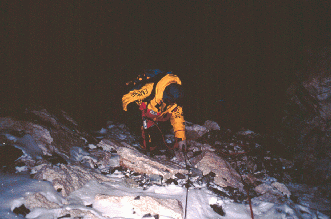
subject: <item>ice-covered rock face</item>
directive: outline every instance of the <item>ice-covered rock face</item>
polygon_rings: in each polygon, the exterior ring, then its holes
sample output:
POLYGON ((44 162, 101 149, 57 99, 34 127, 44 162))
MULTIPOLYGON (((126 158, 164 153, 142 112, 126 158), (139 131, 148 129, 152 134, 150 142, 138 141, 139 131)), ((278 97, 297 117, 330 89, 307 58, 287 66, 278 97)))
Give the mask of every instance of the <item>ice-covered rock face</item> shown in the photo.
POLYGON ((43 151, 39 148, 36 142, 32 136, 28 134, 27 134, 22 137, 23 138, 18 138, 14 145, 16 145, 26 153, 32 157, 34 159, 41 159, 43 155, 43 151))

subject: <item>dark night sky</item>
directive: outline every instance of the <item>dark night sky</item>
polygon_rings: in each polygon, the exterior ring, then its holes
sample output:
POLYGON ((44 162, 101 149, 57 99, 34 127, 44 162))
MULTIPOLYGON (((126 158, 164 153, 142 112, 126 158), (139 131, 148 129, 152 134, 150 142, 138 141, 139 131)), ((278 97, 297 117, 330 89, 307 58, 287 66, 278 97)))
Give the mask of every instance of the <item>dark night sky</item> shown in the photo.
POLYGON ((148 68, 158 68, 172 71, 181 77, 185 87, 187 96, 185 109, 186 117, 189 121, 200 122, 210 118, 218 121, 221 126, 232 127, 244 127, 259 131, 274 129, 278 124, 286 87, 295 79, 294 73, 302 64, 306 51, 310 48, 316 48, 330 42, 330 22, 328 1, 298 0, 262 1, 94 1, 13 1, 1 2, 4 33, 2 39, 2 56, 5 66, 1 71, 4 76, 2 88, 2 108, 17 109, 29 103, 38 103, 67 110, 87 126, 96 127, 106 121, 121 118, 122 114, 120 101, 124 83, 141 69, 148 68))

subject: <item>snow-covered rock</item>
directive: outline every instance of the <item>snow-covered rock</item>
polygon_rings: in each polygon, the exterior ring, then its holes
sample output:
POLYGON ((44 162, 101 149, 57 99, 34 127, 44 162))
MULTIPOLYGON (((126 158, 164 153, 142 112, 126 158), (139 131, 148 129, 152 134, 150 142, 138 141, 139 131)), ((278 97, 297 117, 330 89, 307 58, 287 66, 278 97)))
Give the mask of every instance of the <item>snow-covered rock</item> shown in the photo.
POLYGON ((33 169, 33 173, 35 173, 33 177, 35 179, 42 180, 46 180, 51 182, 56 190, 60 192, 63 196, 67 196, 72 192, 80 188, 90 180, 96 180, 100 182, 112 181, 112 179, 94 171, 93 170, 84 168, 80 166, 74 165, 66 165, 62 164, 58 166, 55 166, 47 164, 42 164, 44 165, 37 166, 33 169))
POLYGON ((183 211, 181 203, 177 200, 173 199, 163 199, 146 196, 113 196, 109 195, 98 194, 95 198, 93 205, 94 209, 104 212, 102 216, 109 218, 119 217, 123 215, 124 211, 129 218, 133 217, 138 218, 142 218, 147 215, 149 215, 154 218, 158 216, 169 217, 175 219, 183 219, 183 211), (105 208, 109 208, 111 205, 111 211, 107 210, 105 213, 105 208))
POLYGON ((78 208, 74 206, 70 206, 68 207, 60 210, 62 211, 58 214, 63 218, 80 218, 95 219, 99 219, 101 218, 98 212, 97 212, 93 209, 86 207, 80 207, 78 208))
POLYGON ((272 193, 273 191, 273 187, 267 184, 263 183, 264 184, 261 184, 254 188, 254 189, 257 193, 262 195, 263 194, 267 193, 268 192, 272 193))
POLYGON ((72 147, 70 150, 70 159, 77 162, 81 162, 82 160, 90 155, 90 153, 89 153, 82 148, 80 147, 72 147))
POLYGON ((270 185, 275 188, 279 191, 283 193, 281 194, 287 195, 285 196, 289 197, 291 196, 291 192, 289 190, 283 183, 278 182, 274 182, 270 185))
MULTIPOLYGON (((50 131, 40 125, 27 121, 21 121, 17 120, 7 117, 2 117, 0 120, 0 132, 5 133, 8 138, 14 144, 17 140, 21 148, 28 148, 35 145, 31 143, 31 141, 28 142, 20 138, 24 138, 24 134, 23 136, 16 134, 17 133, 29 134, 34 140, 37 145, 44 155, 51 155, 53 150, 51 146, 53 142, 53 138, 51 136, 50 131)), ((35 148, 34 150, 36 151, 39 149, 35 148)))
POLYGON ((15 143, 15 145, 21 149, 30 156, 35 159, 41 159, 43 154, 43 151, 39 148, 34 139, 31 135, 27 134, 22 137, 17 139, 17 140, 15 143))
POLYGON ((53 202, 49 200, 43 195, 40 193, 35 193, 30 195, 26 197, 25 198, 25 205, 28 209, 41 208, 51 209, 54 208, 58 208, 61 206, 57 203, 53 202))
MULTIPOLYGON (((329 203, 322 198, 316 205, 317 190, 312 194, 293 193, 293 189, 284 184, 277 182, 277 176, 273 177, 268 176, 272 171, 267 170, 268 163, 277 164, 268 167, 280 165, 276 172, 284 170, 280 164, 285 162, 271 163, 276 161, 268 151, 267 161, 263 153, 256 155, 256 151, 263 152, 260 145, 257 150, 254 143, 256 134, 249 130, 233 134, 219 130, 219 126, 214 121, 206 121, 203 127, 187 122, 188 142, 187 160, 183 155, 181 160, 160 155, 152 158, 141 153, 132 143, 134 138, 123 124, 113 124, 104 132, 100 142, 86 142, 86 134, 80 131, 77 123, 63 112, 55 116, 44 109, 33 113, 35 119, 22 121, 10 118, 0 118, 0 140, 4 147, 14 144, 28 152, 16 161, 25 164, 19 167, 17 162, 16 170, 31 170, 33 183, 48 185, 52 189, 37 188, 31 189, 31 184, 25 184, 16 188, 15 184, 21 182, 22 178, 15 180, 1 178, 0 214, 12 211, 21 206, 27 218, 113 218, 115 212, 119 218, 143 218, 182 218, 186 194, 188 192, 187 219, 214 218, 250 218, 248 205, 243 202, 247 197, 238 171, 242 174, 243 179, 247 184, 251 195, 254 214, 257 218, 272 218, 299 217, 314 218, 314 214, 321 218, 328 218, 308 207, 315 203, 314 208, 329 211, 329 203), (264 177, 254 172, 259 161, 263 162, 261 173, 264 177), (66 159, 62 163, 50 161, 59 154, 66 159), (300 206, 293 203, 289 198, 291 196, 300 201, 300 206), (241 156, 227 156, 234 152, 241 156), (205 134, 202 139, 192 140, 205 134), (217 202, 208 201, 213 197, 217 202), (10 199, 10 204, 3 200, 10 199), (188 190, 184 186, 189 186, 188 190)), ((12 214, 6 218, 11 218, 12 214)))
POLYGON ((254 135, 255 134, 254 131, 250 130, 241 130, 243 131, 238 131, 237 134, 240 135, 254 135))
POLYGON ((213 153, 209 151, 206 151, 202 156, 202 158, 195 166, 203 172, 203 175, 206 175, 212 172, 215 174, 214 181, 214 183, 222 187, 226 187, 230 186, 234 188, 237 188, 241 190, 243 189, 243 185, 240 181, 240 177, 238 173, 233 169, 229 163, 220 157, 213 153))
POLYGON ((168 179, 174 177, 178 173, 186 174, 189 172, 185 169, 184 169, 179 165, 173 162, 169 161, 166 163, 161 162, 163 161, 158 161, 139 152, 139 151, 124 147, 118 147, 117 150, 118 155, 119 153, 121 166, 125 167, 138 173, 144 173, 148 175, 154 174, 157 175, 161 175, 164 179, 168 179))
POLYGON ((113 169, 120 166, 120 156, 116 153, 112 153, 108 151, 105 151, 97 149, 94 149, 89 151, 91 155, 97 159, 97 162, 94 163, 95 166, 94 167, 101 171, 103 173, 108 173, 113 169))
POLYGON ((187 123, 185 127, 186 131, 186 135, 187 139, 194 139, 192 140, 200 138, 201 136, 208 132, 208 129, 206 127, 198 125, 199 124, 187 125, 187 123))
POLYGON ((266 201, 274 203, 283 203, 290 197, 291 193, 285 185, 281 183, 277 182, 272 182, 271 185, 264 183, 257 186, 254 189, 256 193, 260 195, 254 199, 256 200, 259 200, 266 201))
POLYGON ((116 143, 113 142, 108 139, 104 139, 100 141, 97 145, 97 147, 98 147, 102 148, 105 151, 114 151, 116 146, 116 143))
POLYGON ((209 120, 205 121, 205 122, 203 126, 209 130, 220 130, 220 126, 215 122, 210 120, 209 120))
POLYGON ((31 157, 40 156, 40 151, 42 151, 42 155, 50 156, 55 153, 59 154, 65 158, 70 157, 70 148, 75 146, 82 147, 86 144, 88 139, 94 142, 96 141, 92 136, 80 130, 78 125, 66 112, 62 111, 56 116, 44 109, 26 110, 22 117, 27 117, 21 120, 8 117, 0 117, 0 133, 4 133, 7 137, 9 136, 11 141, 17 142, 18 146, 25 148, 29 152, 31 152, 31 157))

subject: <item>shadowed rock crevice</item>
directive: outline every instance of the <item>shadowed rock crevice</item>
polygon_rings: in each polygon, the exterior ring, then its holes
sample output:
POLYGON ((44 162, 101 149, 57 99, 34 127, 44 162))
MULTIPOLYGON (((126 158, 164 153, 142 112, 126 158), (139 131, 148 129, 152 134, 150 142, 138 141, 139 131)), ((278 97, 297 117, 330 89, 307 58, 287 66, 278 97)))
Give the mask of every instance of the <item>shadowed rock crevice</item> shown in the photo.
POLYGON ((278 139, 286 146, 287 152, 292 155, 297 170, 298 170, 296 179, 300 182, 307 183, 313 185, 330 184, 331 169, 329 168, 331 164, 331 71, 331 47, 327 47, 310 52, 307 57, 303 60, 305 64, 303 68, 297 72, 297 81, 290 86, 287 91, 287 95, 286 104, 284 108, 284 115, 282 121, 282 129, 278 139))

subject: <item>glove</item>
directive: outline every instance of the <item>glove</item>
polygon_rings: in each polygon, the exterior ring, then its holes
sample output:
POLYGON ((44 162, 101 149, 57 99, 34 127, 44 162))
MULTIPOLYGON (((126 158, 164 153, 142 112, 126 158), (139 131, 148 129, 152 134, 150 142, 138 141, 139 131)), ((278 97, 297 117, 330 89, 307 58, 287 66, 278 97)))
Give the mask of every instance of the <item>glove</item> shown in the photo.
POLYGON ((178 147, 180 151, 186 151, 187 147, 186 149, 186 140, 181 140, 183 141, 178 142, 178 147))
POLYGON ((176 138, 176 140, 173 147, 175 150, 180 150, 181 152, 184 148, 186 151, 186 140, 182 140, 181 138, 176 138))
POLYGON ((177 140, 179 139, 176 139, 176 142, 174 146, 175 146, 175 155, 177 159, 179 162, 183 162, 185 161, 185 157, 184 154, 186 151, 186 140, 182 140, 180 139, 179 143, 177 140))

